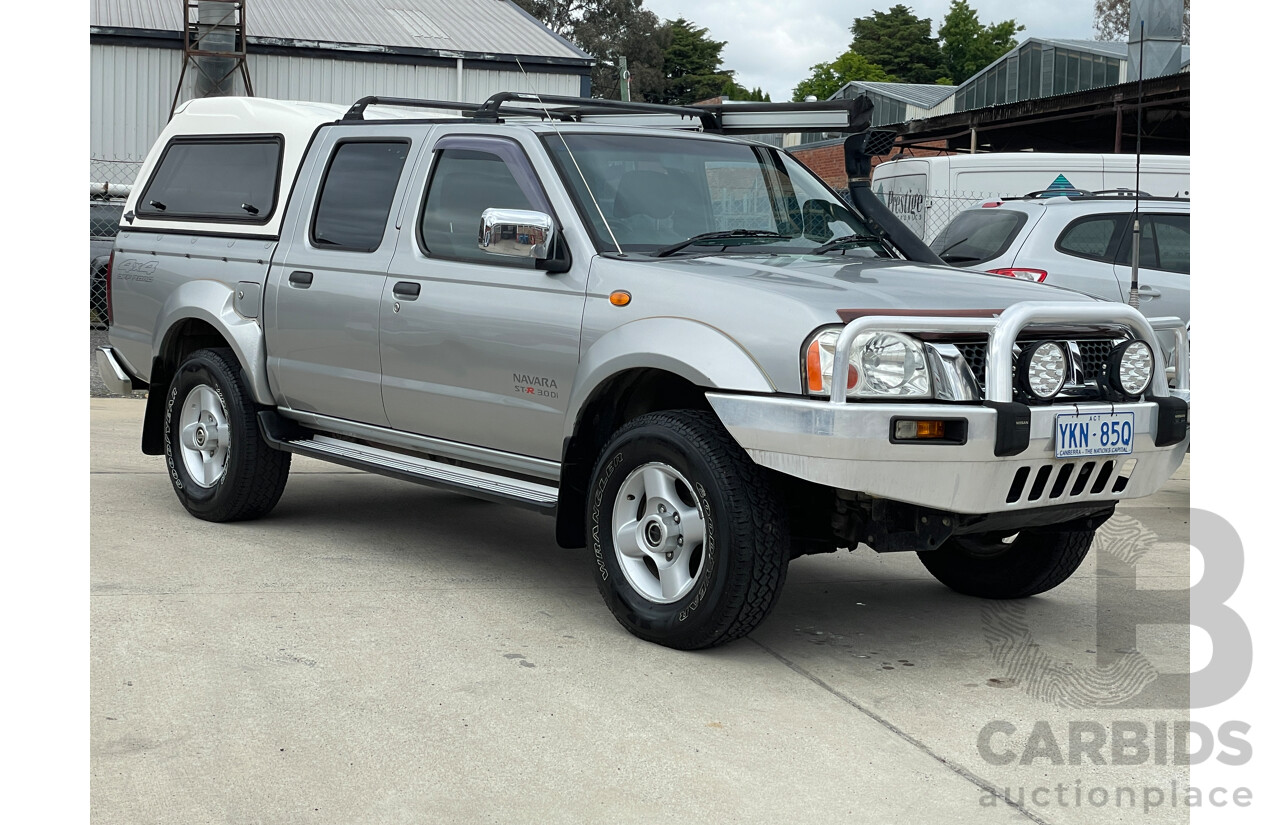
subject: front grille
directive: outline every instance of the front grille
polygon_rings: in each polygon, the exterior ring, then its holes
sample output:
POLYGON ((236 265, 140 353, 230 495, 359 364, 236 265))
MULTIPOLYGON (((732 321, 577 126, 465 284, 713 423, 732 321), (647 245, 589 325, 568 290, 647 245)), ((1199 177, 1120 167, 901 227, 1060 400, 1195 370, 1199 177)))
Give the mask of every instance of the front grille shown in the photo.
POLYGON ((1084 379, 1098 381, 1105 367, 1107 358, 1114 345, 1112 341, 1078 341, 1078 345, 1082 356, 1084 379))
POLYGON ((985 392, 986 380, 986 372, 985 374, 987 343, 962 343, 956 344, 980 386, 985 392))
MULTIPOLYGON (((1066 387, 1079 389, 1093 385, 1096 392, 1096 383, 1103 374, 1107 358, 1116 343, 1110 339, 1100 340, 1078 340, 1073 342, 1080 352, 1081 384, 1074 384, 1069 380, 1066 387)), ((984 393, 986 389, 986 363, 987 341, 955 343, 974 375, 984 393)), ((1076 398, 1086 397, 1078 391, 1071 395, 1076 398)), ((1027 339, 1040 341, 1044 339, 1027 339)))

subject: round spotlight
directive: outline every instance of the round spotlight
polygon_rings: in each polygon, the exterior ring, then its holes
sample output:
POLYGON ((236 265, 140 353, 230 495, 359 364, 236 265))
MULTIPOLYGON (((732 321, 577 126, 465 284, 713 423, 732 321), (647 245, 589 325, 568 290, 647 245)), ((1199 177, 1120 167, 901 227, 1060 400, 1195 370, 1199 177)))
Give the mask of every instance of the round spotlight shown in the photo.
POLYGON ((1142 341, 1133 340, 1125 342, 1115 347, 1107 358, 1107 378, 1110 385, 1119 392, 1128 397, 1138 397, 1148 389, 1152 380, 1154 369, 1154 357, 1150 346, 1142 341))
POLYGON ((1060 392, 1066 381, 1068 364, 1067 355, 1062 345, 1054 342, 1042 342, 1042 343, 1024 348, 1017 364, 1017 375, 1019 384, 1023 392, 1036 399, 1044 401, 1051 399, 1060 392))

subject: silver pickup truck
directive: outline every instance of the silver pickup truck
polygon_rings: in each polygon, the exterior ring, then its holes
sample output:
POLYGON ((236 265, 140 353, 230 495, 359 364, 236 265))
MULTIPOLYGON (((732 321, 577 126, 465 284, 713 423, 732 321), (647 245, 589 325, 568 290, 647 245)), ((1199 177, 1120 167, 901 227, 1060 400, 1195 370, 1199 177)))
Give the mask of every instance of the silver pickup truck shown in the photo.
POLYGON ((350 107, 244 98, 197 99, 184 106, 157 141, 130 195, 109 268, 110 345, 96 354, 101 375, 114 390, 150 389, 142 426, 142 452, 164 457, 177 498, 198 519, 229 521, 265 516, 282 496, 293 452, 548 513, 563 547, 589 547, 597 586, 619 622, 636 636, 675 648, 705 648, 749 634, 775 605, 791 558, 866 544, 877 552, 911 551, 947 587, 982 598, 1023 598, 1051 589, 1073 574, 1118 500, 1151 495, 1179 466, 1187 449, 1189 385, 1182 325, 1054 287, 944 267, 867 189, 871 158, 893 141, 870 130, 867 101, 676 107, 503 93, 481 104, 367 98, 350 107), (740 136, 791 131, 844 132, 850 194, 846 201, 785 152, 740 136), (1170 366, 1156 341, 1157 329, 1180 341, 1170 366))

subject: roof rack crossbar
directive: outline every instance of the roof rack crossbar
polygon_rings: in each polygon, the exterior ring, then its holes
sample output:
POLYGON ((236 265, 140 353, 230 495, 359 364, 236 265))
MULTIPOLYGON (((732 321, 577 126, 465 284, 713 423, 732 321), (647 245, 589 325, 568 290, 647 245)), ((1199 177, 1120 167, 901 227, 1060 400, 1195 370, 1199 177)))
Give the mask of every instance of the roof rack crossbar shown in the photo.
POLYGON ((343 121, 364 120, 365 111, 369 106, 378 105, 456 111, 464 113, 473 112, 479 108, 479 104, 447 101, 390 97, 367 96, 358 100, 343 116, 343 121))
POLYGON ((678 115, 682 117, 697 118, 708 131, 718 131, 719 124, 713 113, 702 107, 666 105, 635 101, 624 101, 514 92, 502 92, 492 95, 483 105, 479 111, 498 113, 502 111, 502 104, 512 102, 536 104, 544 109, 521 109, 522 113, 533 114, 544 110, 548 104, 563 107, 559 110, 549 109, 553 114, 557 111, 563 111, 576 119, 593 114, 617 113, 678 115))
POLYGON ((343 117, 344 122, 364 120, 366 108, 373 105, 381 105, 454 111, 477 120, 495 122, 504 117, 552 118, 569 122, 651 126, 661 128, 700 128, 704 131, 725 134, 759 134, 806 131, 857 132, 869 127, 871 102, 863 98, 796 103, 703 104, 684 106, 501 91, 481 104, 373 96, 359 99, 343 117))

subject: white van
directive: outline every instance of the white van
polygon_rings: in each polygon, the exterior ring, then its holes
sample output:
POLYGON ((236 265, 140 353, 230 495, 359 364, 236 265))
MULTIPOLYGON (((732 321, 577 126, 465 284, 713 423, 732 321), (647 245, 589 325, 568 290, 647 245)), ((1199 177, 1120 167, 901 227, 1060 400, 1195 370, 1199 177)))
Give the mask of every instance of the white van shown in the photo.
POLYGON ((1095 191, 1138 188, 1154 196, 1189 197, 1190 181, 1189 156, 1142 155, 1140 179, 1135 180, 1135 155, 1016 152, 895 159, 883 162, 873 168, 871 188, 894 213, 926 243, 932 241, 959 212, 984 201, 1053 189, 1095 191))

